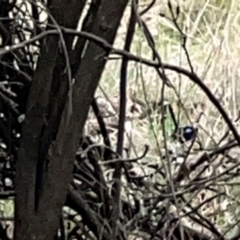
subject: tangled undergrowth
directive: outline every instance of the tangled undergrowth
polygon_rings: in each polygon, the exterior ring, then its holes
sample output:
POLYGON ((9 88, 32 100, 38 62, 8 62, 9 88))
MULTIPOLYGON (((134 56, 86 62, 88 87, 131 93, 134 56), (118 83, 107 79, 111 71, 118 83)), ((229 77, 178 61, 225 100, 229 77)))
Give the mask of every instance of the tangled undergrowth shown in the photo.
MULTIPOLYGON (((116 154, 113 158, 113 164, 121 159, 124 163, 123 168, 121 199, 123 200, 121 214, 122 218, 121 227, 125 235, 129 237, 137 233, 144 239, 149 239, 148 233, 153 237, 161 229, 162 233, 155 237, 160 239, 175 234, 176 239, 191 239, 190 235, 195 239, 238 239, 239 227, 239 189, 239 151, 238 144, 218 108, 211 99, 207 100, 206 93, 196 82, 192 82, 176 68, 176 72, 165 69, 168 80, 173 84, 175 88, 165 88, 163 94, 162 89, 161 75, 153 68, 139 64, 128 63, 127 88, 124 151, 121 157, 116 154), (190 125, 199 128, 195 140, 183 144, 172 139, 171 135, 178 126, 190 125), (172 108, 177 121, 173 121, 171 113, 165 117, 163 113, 167 104, 172 108), (125 213, 126 202, 131 205, 132 218, 125 213), (146 144, 149 148, 145 155, 146 144), (166 221, 166 225, 161 224, 166 221)), ((141 22, 136 28, 131 50, 139 56, 151 58, 156 49, 164 62, 188 69, 201 76, 201 80, 212 92, 217 100, 226 111, 234 126, 238 129, 239 112, 238 97, 238 65, 237 28, 239 24, 238 3, 232 0, 227 4, 220 1, 195 2, 191 1, 164 2, 154 1, 153 7, 146 13, 141 16, 141 22), (173 12, 177 14, 180 8, 179 19, 174 19, 173 12)), ((110 59, 102 79, 97 100, 101 113, 104 118, 111 144, 104 141, 106 137, 96 118, 90 116, 86 126, 86 131, 102 149, 105 145, 115 150, 118 144, 120 97, 121 93, 118 89, 119 73, 121 68, 119 60, 110 59), (103 137, 99 137, 99 133, 103 133, 103 137)), ((103 160, 99 164, 102 168, 104 181, 110 192, 113 180, 111 175, 114 171, 115 166, 110 164, 111 160, 101 156, 96 158, 103 160)), ((118 47, 124 45, 126 21, 124 20, 115 44, 118 47)), ((140 2, 139 7, 142 12, 149 3, 140 2)))
MULTIPOLYGON (((88 137, 83 140, 78 157, 79 171, 76 175, 76 187, 83 194, 83 198, 88 199, 90 209, 94 210, 97 218, 100 214, 103 219, 110 217, 103 215, 112 211, 114 204, 111 197, 114 181, 113 180, 114 164, 120 161, 123 165, 123 175, 121 179, 121 204, 119 225, 122 232, 127 239, 148 239, 179 239, 184 236, 184 239, 231 239, 230 235, 238 235, 232 224, 236 211, 230 211, 229 207, 235 200, 231 193, 234 183, 233 179, 237 178, 239 174, 239 164, 236 154, 237 143, 233 138, 225 136, 220 143, 211 150, 202 150, 201 143, 197 141, 197 136, 190 141, 180 143, 179 139, 169 138, 167 142, 168 151, 163 151, 157 161, 150 161, 147 157, 149 148, 142 150, 142 155, 137 158, 129 158, 129 148, 125 149, 125 157, 120 157, 115 153, 109 140, 114 133, 114 127, 111 122, 115 122, 118 114, 114 114, 107 101, 104 109, 102 101, 100 111, 95 109, 100 126, 97 133, 103 133, 97 137, 96 124, 94 127, 95 135, 93 143, 93 137, 88 137), (174 152, 177 148, 181 148, 181 152, 174 152)), ((91 118, 88 122, 93 129, 91 118)), ((134 102, 130 109, 134 109, 134 102)))
MULTIPOLYGON (((119 233, 118 239, 196 239, 232 239, 240 239, 239 218, 239 138, 237 133, 239 116, 238 105, 238 68, 237 51, 236 29, 239 24, 238 4, 233 1, 200 1, 196 3, 192 1, 165 1, 139 2, 133 1, 127 11, 114 46, 121 48, 123 44, 126 51, 136 54, 135 58, 125 52, 120 58, 110 57, 98 91, 99 95, 93 102, 85 128, 84 136, 80 141, 73 172, 74 176, 64 208, 58 235, 67 239, 109 239, 112 232, 111 222, 115 220, 119 233), (185 130, 190 128, 194 134, 187 138, 185 130), (118 92, 118 78, 121 86, 118 92)), ((3 149, 1 157, 1 164, 2 199, 14 199, 14 181, 6 185, 6 179, 14 179, 15 171, 15 152, 9 157, 3 149)), ((25 110, 26 99, 20 86, 13 86, 7 92, 4 81, 1 86, 1 96, 9 95, 5 100, 11 107, 15 121, 11 126, 17 133, 19 114, 25 110), (15 102, 19 102, 21 111, 17 112, 12 101, 13 92, 17 92, 15 102)), ((19 61, 30 65, 20 70, 31 73, 34 68, 34 59, 28 60, 27 55, 19 51, 19 61)), ((6 124, 11 120, 6 113, 0 120, 6 124)), ((6 229, 0 227, 0 235, 7 239, 6 229)), ((6 62, 13 65, 13 61, 19 62, 11 57, 6 62)), ((3 142, 8 142, 8 137, 3 135, 3 142)), ((30 55, 32 49, 26 49, 30 55)), ((13 69, 8 70, 14 76, 13 69)), ((10 111, 3 108, 1 112, 10 111)))

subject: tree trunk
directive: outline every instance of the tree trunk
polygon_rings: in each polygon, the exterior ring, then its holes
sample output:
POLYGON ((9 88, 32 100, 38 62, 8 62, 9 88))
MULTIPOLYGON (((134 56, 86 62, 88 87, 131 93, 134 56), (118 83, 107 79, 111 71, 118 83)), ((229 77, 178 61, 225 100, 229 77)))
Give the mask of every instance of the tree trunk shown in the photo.
MULTIPOLYGON (((75 83, 73 86, 73 95, 72 102, 73 110, 72 115, 68 115, 68 81, 67 74, 63 74, 65 67, 65 60, 59 45, 59 37, 55 36, 49 36, 43 44, 40 57, 37 68, 34 75, 27 107, 26 119, 23 126, 23 137, 21 141, 18 155, 16 179, 15 228, 15 240, 34 239, 53 239, 59 224, 59 220, 64 202, 68 191, 69 184, 72 178, 72 172, 75 155, 75 151, 96 89, 106 62, 105 57, 108 53, 94 43, 89 43, 84 56, 75 77, 75 83), (40 172, 42 180, 38 183, 36 175, 40 172), (36 194, 38 194, 38 203, 36 209, 36 194)), ((92 33, 104 39, 110 43, 113 43, 122 15, 128 0, 101 1, 101 3, 92 25, 92 33)), ((78 20, 81 14, 83 5, 86 1, 52 0, 49 8, 52 15, 58 24, 67 27, 76 28, 78 20)), ((65 41, 69 56, 70 61, 74 61, 73 57, 76 54, 71 49, 73 38, 65 36, 65 41)))

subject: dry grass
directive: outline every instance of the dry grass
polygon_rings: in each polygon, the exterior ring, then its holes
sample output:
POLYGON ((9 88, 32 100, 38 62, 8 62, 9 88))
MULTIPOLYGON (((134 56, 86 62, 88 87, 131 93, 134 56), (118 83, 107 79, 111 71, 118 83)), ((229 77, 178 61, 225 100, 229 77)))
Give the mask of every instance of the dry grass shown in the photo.
MULTIPOLYGON (((239 105, 240 93, 239 89, 240 83, 238 79, 240 75, 239 69, 240 61, 239 28, 240 30, 240 2, 237 0, 228 1, 220 0, 196 1, 184 0, 182 1, 171 1, 174 7, 178 3, 180 7, 181 11, 178 21, 182 29, 188 38, 187 47, 194 70, 204 82, 219 99, 231 118, 234 119, 239 115, 239 105)), ((192 104, 205 104, 204 115, 199 123, 199 138, 203 143, 205 148, 210 148, 217 142, 226 131, 227 127, 220 115, 218 111, 207 98, 201 89, 188 79, 173 72, 167 72, 168 77, 177 90, 184 108, 175 109, 180 113, 180 124, 189 124, 194 120, 196 108, 192 104)), ((158 14, 163 12, 166 16, 170 16, 166 1, 157 0, 155 5, 143 18, 155 39, 158 51, 163 61, 163 62, 183 67, 189 70, 189 67, 186 56, 181 45, 178 31, 172 23, 158 14)), ((161 80, 154 69, 140 64, 130 63, 128 70, 128 94, 135 93, 136 97, 144 101, 159 101, 161 94, 161 80)), ((132 139, 136 151, 133 151, 133 155, 142 151, 144 145, 148 144, 151 149, 147 157, 148 161, 153 161, 157 162, 161 161, 157 149, 158 144, 162 144, 161 128, 154 122, 154 128, 157 138, 154 137, 149 121, 146 120, 142 125, 137 121, 133 122, 132 139)), ((100 86, 109 97, 119 94, 119 84, 120 60, 111 60, 108 63, 101 80, 100 86)), ((151 59, 151 50, 148 46, 141 28, 137 27, 131 51, 137 55, 146 58, 151 59)), ((122 48, 124 42, 129 13, 129 9, 127 9, 115 42, 115 47, 122 48)), ((172 89, 166 89, 164 97, 174 105, 179 99, 172 89)), ((225 215, 220 216, 219 225, 229 224, 221 217, 225 215)), ((239 194, 239 188, 237 185, 234 189, 235 196, 239 194)), ((231 198, 230 202, 239 209, 239 204, 235 202, 231 198)), ((229 210, 227 214, 239 212, 235 207, 235 211, 229 210)), ((140 1, 140 6, 144 6, 148 1, 140 1)), ((102 95, 102 91, 99 88, 96 95, 102 95)), ((128 139, 126 138, 124 143, 128 144, 128 139)), ((235 123, 238 130, 239 124, 235 123)))

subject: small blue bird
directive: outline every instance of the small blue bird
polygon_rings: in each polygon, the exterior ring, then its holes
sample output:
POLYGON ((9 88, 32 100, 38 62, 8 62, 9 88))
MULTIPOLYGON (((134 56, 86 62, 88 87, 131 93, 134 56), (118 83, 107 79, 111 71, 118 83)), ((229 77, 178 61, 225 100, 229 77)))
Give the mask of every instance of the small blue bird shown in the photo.
POLYGON ((173 148, 174 148, 172 156, 172 161, 177 163, 178 164, 182 164, 184 161, 185 160, 184 143, 186 143, 189 141, 193 140, 196 136, 198 129, 193 127, 194 126, 185 126, 183 127, 178 127, 172 135, 173 140, 175 140, 175 144, 173 148))
POLYGON ((196 136, 197 132, 197 128, 195 128, 192 126, 185 126, 183 127, 179 127, 175 133, 173 134, 173 138, 176 140, 180 141, 182 143, 187 142, 194 139, 196 136))

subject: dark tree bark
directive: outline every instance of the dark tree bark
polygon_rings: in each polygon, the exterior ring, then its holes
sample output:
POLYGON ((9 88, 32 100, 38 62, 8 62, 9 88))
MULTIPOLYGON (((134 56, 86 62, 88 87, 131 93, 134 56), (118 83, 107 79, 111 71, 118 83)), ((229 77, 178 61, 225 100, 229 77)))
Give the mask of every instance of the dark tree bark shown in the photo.
MULTIPOLYGON (((93 97, 106 62, 105 57, 110 53, 90 41, 75 76, 72 95, 72 104, 73 110, 70 116, 68 109, 68 95, 69 91, 67 74, 65 70, 66 62, 60 42, 59 36, 48 36, 42 43, 41 54, 36 71, 34 73, 27 106, 26 119, 24 123, 22 132, 23 136, 18 154, 16 181, 15 240, 32 239, 53 239, 59 224, 60 217, 72 177, 72 172, 76 149, 93 97)), ((94 1, 98 7, 94 15, 85 25, 90 28, 92 33, 112 43, 128 0, 109 0, 107 1, 94 1)), ((50 13, 58 24, 62 26, 76 29, 79 18, 86 0, 50 0, 49 5, 50 13)), ((82 50, 86 42, 82 39, 79 39, 75 49, 71 51, 73 36, 64 36, 71 64, 76 64, 80 58, 82 50)))

